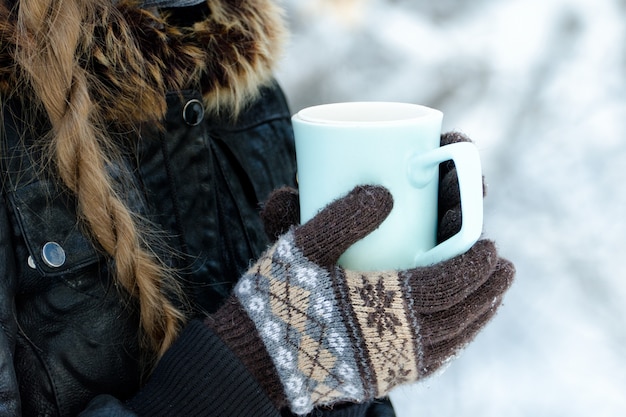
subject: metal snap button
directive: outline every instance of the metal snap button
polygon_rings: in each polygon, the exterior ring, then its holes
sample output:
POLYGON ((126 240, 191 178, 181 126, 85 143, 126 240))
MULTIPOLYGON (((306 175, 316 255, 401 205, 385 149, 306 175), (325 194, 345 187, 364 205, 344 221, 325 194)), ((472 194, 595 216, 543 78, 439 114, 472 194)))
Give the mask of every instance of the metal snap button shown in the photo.
POLYGON ((42 251, 42 258, 45 263, 49 266, 53 268, 57 268, 62 267, 66 260, 66 254, 64 250, 58 243, 54 242, 48 242, 43 246, 42 251))
POLYGON ((34 260, 32 256, 29 256, 27 260, 28 266, 32 269, 36 269, 36 265, 34 260))
POLYGON ((186 123, 191 126, 195 126, 201 123, 203 119, 205 110, 203 104, 200 100, 196 99, 192 99, 185 104, 183 111, 183 118, 186 123))

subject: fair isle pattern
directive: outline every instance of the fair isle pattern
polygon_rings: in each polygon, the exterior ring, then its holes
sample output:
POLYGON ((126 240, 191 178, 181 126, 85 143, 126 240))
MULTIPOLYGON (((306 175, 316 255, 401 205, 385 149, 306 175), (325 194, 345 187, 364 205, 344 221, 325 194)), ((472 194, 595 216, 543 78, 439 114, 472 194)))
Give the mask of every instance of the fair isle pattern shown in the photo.
POLYGON ((395 386, 418 380, 418 361, 421 356, 420 349, 416 345, 416 339, 413 328, 414 318, 408 316, 410 310, 406 304, 407 289, 399 275, 395 272, 383 273, 361 273, 350 271, 345 271, 350 304, 365 345, 366 355, 370 363, 377 364, 373 367, 374 381, 369 381, 375 388, 374 396, 379 397, 385 395, 395 386))
POLYGON ((359 402, 364 400, 366 395, 352 345, 327 271, 308 261, 294 243, 293 232, 288 232, 244 275, 236 287, 235 294, 253 322, 269 352, 283 384, 286 397, 293 412, 304 415, 315 406, 345 401, 359 402))

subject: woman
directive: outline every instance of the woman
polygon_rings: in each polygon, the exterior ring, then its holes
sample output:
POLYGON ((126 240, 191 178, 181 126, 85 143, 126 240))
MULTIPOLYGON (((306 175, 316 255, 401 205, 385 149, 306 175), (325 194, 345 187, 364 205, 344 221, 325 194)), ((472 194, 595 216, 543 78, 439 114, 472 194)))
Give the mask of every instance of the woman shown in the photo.
MULTIPOLYGON (((259 287, 267 276, 258 265, 315 266, 329 282, 351 275, 333 268, 335 259, 345 247, 376 227, 392 205, 389 194, 377 187, 361 187, 323 212, 315 221, 290 229, 297 221, 297 195, 291 187, 274 192, 260 217, 259 206, 275 188, 295 185, 295 166, 288 107, 271 74, 284 34, 280 11, 270 0, 147 1, 115 0, 4 0, 0 6, 0 91, 2 105, 0 231, 0 409, 3 415, 89 416, 174 415, 241 416, 317 411, 334 416, 390 415, 389 402, 377 400, 397 384, 426 377, 469 341, 493 314, 513 276, 513 266, 498 257, 491 242, 480 242, 468 254, 433 268, 399 272, 417 296, 406 301, 411 304, 449 293, 422 283, 448 276, 455 296, 442 307, 411 308, 411 333, 401 341, 417 346, 421 360, 410 359, 412 369, 386 368, 384 356, 355 355, 361 345, 336 346, 362 373, 354 393, 344 371, 331 372, 322 385, 309 371, 300 391, 294 389, 294 376, 280 368, 283 346, 273 346, 262 328, 265 318, 251 311, 246 283, 259 287), (290 247, 299 259, 276 258, 276 249, 262 256, 271 239, 281 248, 290 247), (355 211, 369 219, 360 233, 354 234, 355 211), (395 377, 384 384, 369 377, 382 369, 395 377), (331 376, 336 386, 320 394, 331 376), (326 225, 329 218, 341 220, 332 229, 326 225), (329 231, 342 238, 328 240, 329 231), (451 323, 461 330, 448 333, 451 323)), ((453 168, 442 169, 442 234, 459 226, 453 168)), ((294 344, 292 352, 313 352, 315 366, 334 370, 333 358, 326 360, 319 347, 311 351, 294 344)), ((339 298, 336 320, 346 329, 357 322, 339 298)), ((283 286, 264 295, 284 299, 294 288, 283 286)), ((326 337, 336 333, 320 335, 321 346, 331 346, 326 337)), ((466 140, 450 134, 444 140, 466 140)), ((289 332, 298 327, 288 321, 289 332)))

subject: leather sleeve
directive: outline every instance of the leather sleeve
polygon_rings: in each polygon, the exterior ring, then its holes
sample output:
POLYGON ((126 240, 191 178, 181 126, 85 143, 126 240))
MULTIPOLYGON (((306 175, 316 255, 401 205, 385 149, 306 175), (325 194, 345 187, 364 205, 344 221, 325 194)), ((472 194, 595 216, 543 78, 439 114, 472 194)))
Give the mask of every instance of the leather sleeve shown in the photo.
POLYGON ((19 396, 19 391, 13 361, 16 337, 15 304, 14 298, 17 278, 12 245, 11 234, 5 200, 0 196, 0 328, 0 416, 21 416, 21 406, 19 396))

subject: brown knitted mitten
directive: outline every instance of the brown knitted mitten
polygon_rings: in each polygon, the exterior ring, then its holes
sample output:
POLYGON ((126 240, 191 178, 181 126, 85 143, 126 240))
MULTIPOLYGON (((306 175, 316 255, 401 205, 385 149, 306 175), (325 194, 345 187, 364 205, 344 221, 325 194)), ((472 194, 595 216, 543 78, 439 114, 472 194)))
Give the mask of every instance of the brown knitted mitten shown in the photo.
POLYGON ((273 242, 289 230, 289 228, 300 223, 300 214, 299 191, 291 187, 282 187, 273 191, 264 204, 260 213, 261 218, 263 222, 266 234, 270 239, 273 242))
MULTIPOLYGON (((439 221, 437 235, 437 241, 441 242, 446 240, 455 234, 460 230, 462 222, 462 217, 460 193, 456 168, 452 161, 447 161, 440 164, 439 175, 439 194, 438 207, 439 221)), ((461 133, 457 132, 448 132, 441 135, 440 143, 442 146, 460 142, 472 142, 468 137, 461 133)), ((486 193, 486 189, 483 177, 483 197, 486 193)))
POLYGON ((330 405, 345 401, 360 402, 383 396, 396 386, 418 380, 431 374, 467 344, 494 314, 513 278, 514 270, 512 263, 498 257, 494 243, 481 240, 465 254, 437 265, 401 271, 361 273, 344 270, 334 264, 347 247, 376 228, 391 209, 391 196, 383 187, 357 187, 346 197, 331 204, 305 225, 293 228, 253 265, 236 286, 234 296, 226 306, 207 321, 258 378, 277 404, 286 403, 296 413, 305 414, 318 405, 330 405))

